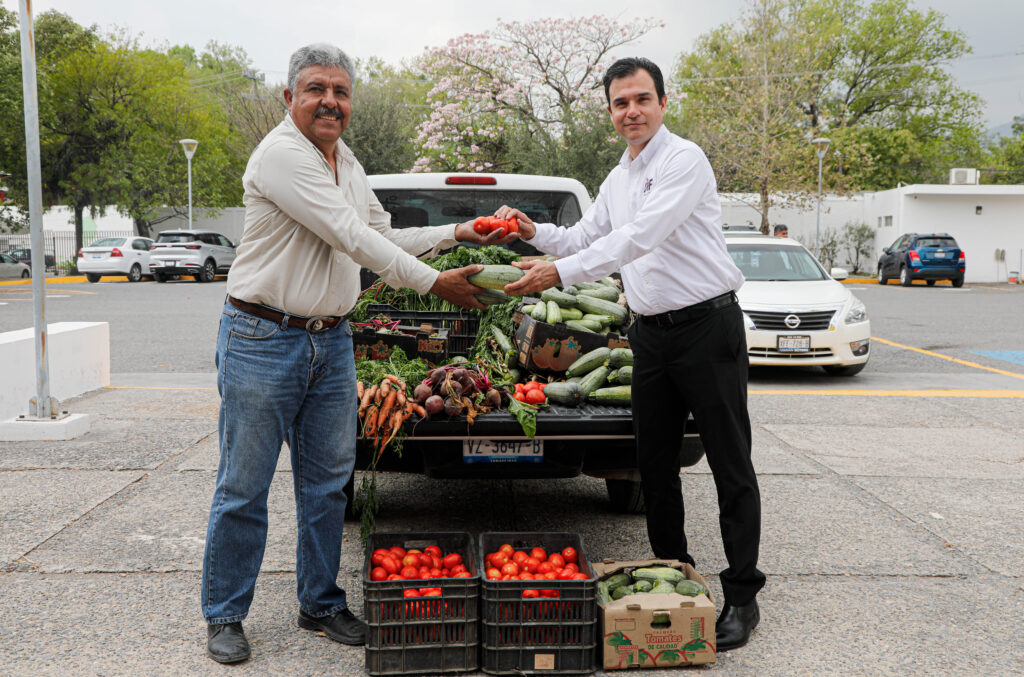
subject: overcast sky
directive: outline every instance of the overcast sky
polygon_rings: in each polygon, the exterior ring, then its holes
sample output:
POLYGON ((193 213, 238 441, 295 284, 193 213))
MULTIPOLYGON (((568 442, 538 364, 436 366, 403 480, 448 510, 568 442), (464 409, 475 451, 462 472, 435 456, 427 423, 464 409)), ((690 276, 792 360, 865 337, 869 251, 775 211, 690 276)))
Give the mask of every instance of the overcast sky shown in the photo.
MULTIPOLYGON (((394 65, 420 54, 425 47, 443 45, 450 37, 492 29, 497 19, 525 21, 543 17, 564 17, 602 14, 625 21, 639 15, 659 18, 666 24, 639 42, 616 51, 615 56, 646 55, 668 72, 679 53, 690 49, 696 36, 736 18, 745 0, 651 0, 624 12, 622 0, 517 0, 509 4, 459 0, 384 0, 356 3, 316 0, 293 0, 289 2, 245 2, 241 0, 174 0, 161 2, 117 0, 33 0, 35 14, 53 8, 70 15, 80 25, 98 24, 103 30, 124 27, 148 45, 187 44, 200 49, 210 40, 242 47, 252 58, 254 67, 267 73, 268 80, 282 80, 289 54, 298 46, 316 41, 332 41, 359 59, 377 56, 394 65)), ((980 94, 986 102, 985 119, 991 128, 1009 123, 1015 115, 1024 114, 1024 1, 1014 0, 916 0, 919 7, 931 7, 948 16, 947 25, 964 31, 974 50, 973 56, 950 65, 961 86, 980 94)), ((18 11, 19 0, 0 0, 7 9, 18 11)))

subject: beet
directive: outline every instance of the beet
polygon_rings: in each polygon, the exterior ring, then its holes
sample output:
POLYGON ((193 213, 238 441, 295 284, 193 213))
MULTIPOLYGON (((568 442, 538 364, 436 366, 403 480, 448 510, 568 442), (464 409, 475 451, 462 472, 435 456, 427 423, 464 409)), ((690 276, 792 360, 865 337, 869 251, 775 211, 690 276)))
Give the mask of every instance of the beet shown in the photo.
POLYGON ((443 399, 437 395, 431 395, 425 399, 424 406, 429 416, 437 415, 444 411, 445 408, 443 399))
POLYGON ((463 388, 462 384, 457 381, 453 380, 451 384, 454 395, 456 398, 460 398, 463 392, 463 388))
POLYGON ((468 371, 464 368, 457 368, 452 371, 452 378, 457 381, 462 382, 468 377, 468 371))
POLYGON ((492 388, 487 391, 485 398, 485 404, 494 409, 500 408, 501 404, 501 396, 498 390, 492 388))
POLYGON ((461 403, 455 403, 451 398, 446 398, 443 403, 444 412, 451 417, 457 416, 461 414, 463 407, 461 403))
POLYGON ((421 404, 432 395, 432 390, 430 386, 420 383, 422 384, 417 385, 413 392, 413 400, 421 404))
POLYGON ((430 372, 430 378, 432 383, 436 386, 443 382, 446 374, 446 370, 442 368, 438 368, 430 372))

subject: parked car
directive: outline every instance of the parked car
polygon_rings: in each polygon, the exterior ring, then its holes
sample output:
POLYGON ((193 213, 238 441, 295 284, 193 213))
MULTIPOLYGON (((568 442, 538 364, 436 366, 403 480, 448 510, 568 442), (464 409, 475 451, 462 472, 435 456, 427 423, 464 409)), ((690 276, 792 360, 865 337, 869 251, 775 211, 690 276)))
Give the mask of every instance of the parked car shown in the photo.
POLYGON ((965 254, 952 236, 946 233, 919 234, 907 233, 898 238, 893 244, 883 250, 878 262, 877 271, 878 283, 883 285, 893 278, 897 278, 902 286, 911 286, 914 279, 924 279, 928 286, 933 286, 937 280, 950 280, 954 287, 962 287, 965 273, 965 254))
POLYGON ((31 270, 29 266, 20 262, 13 257, 7 254, 0 254, 0 279, 8 279, 31 278, 31 270))
MULTIPOLYGON (((25 264, 31 267, 31 248, 17 248, 8 251, 8 255, 20 262, 25 264)), ((52 254, 44 254, 44 268, 55 268, 55 256, 52 254)))
POLYGON ((747 279, 737 294, 744 316, 750 365, 789 366, 820 366, 831 375, 851 376, 860 372, 869 359, 870 325, 864 304, 838 281, 847 277, 847 271, 834 267, 829 275, 811 253, 794 239, 747 233, 726 233, 726 248, 747 279))
POLYGON ((148 238, 133 237, 114 237, 97 240, 78 251, 76 264, 79 272, 84 273, 89 283, 97 283, 103 275, 127 276, 129 282, 138 282, 145 275, 150 275, 150 247, 153 241, 148 238))
POLYGON ((212 282, 217 274, 224 274, 228 271, 236 256, 236 246, 226 237, 213 231, 191 230, 171 230, 160 232, 151 247, 151 265, 154 278, 157 282, 165 282, 171 275, 190 275, 200 282, 212 282))

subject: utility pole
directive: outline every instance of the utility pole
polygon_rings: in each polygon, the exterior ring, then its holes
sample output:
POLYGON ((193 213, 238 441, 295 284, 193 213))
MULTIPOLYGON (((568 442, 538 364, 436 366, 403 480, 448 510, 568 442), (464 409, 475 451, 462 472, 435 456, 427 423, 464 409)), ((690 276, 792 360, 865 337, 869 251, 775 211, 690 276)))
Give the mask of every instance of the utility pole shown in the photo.
POLYGON ((263 101, 267 98, 259 94, 259 88, 260 84, 265 84, 265 73, 260 72, 250 69, 243 69, 242 76, 253 81, 253 93, 244 93, 241 95, 244 100, 263 101))

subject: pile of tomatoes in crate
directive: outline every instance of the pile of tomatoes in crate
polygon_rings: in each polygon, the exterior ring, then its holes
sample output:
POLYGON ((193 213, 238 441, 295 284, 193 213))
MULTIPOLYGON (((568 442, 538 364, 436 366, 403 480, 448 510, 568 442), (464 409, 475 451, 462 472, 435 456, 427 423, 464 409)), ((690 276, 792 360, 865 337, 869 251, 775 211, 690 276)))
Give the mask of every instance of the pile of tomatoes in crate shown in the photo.
MULTIPOLYGON (((417 549, 406 549, 396 546, 387 549, 379 548, 372 552, 370 578, 373 581, 416 580, 456 578, 469 578, 473 576, 464 563, 460 553, 443 554, 439 546, 429 545, 421 551, 417 549)), ((440 587, 425 587, 404 589, 404 597, 428 596, 440 596, 442 592, 440 587)))
POLYGON ((533 404, 538 404, 546 402, 546 397, 544 390, 547 384, 532 380, 525 383, 516 383, 514 392, 511 396, 518 401, 533 404))
MULTIPOLYGON (((574 547, 566 547, 560 552, 547 553, 544 548, 535 547, 528 553, 523 550, 515 550, 510 544, 502 544, 497 551, 487 554, 485 558, 486 578, 493 581, 550 581, 587 580, 589 576, 579 571, 578 554, 574 547)), ((522 598, 533 598, 544 597, 557 598, 561 595, 557 589, 523 589, 522 598)))

